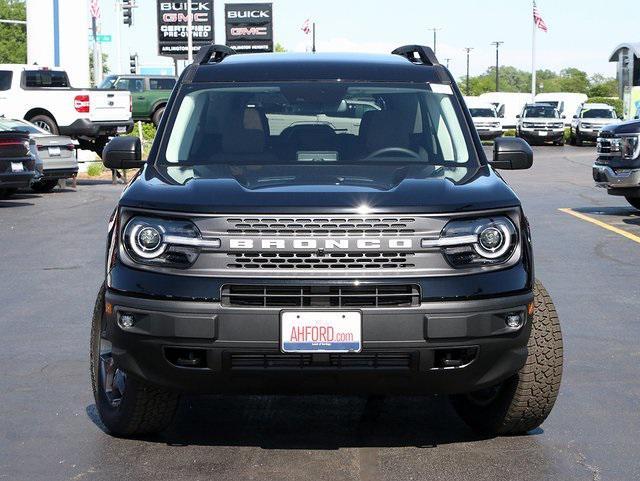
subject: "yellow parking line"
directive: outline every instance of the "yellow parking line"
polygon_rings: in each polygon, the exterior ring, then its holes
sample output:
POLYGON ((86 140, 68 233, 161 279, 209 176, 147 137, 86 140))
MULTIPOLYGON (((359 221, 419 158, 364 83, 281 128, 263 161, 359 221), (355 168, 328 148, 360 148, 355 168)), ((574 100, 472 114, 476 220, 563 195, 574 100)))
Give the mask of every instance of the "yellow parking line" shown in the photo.
POLYGON ((568 214, 585 221, 589 222, 605 229, 611 231, 627 238, 637 243, 640 243, 640 236, 638 236, 629 232, 606 223, 594 218, 581 213, 575 211, 569 208, 561 208, 558 210, 568 214))

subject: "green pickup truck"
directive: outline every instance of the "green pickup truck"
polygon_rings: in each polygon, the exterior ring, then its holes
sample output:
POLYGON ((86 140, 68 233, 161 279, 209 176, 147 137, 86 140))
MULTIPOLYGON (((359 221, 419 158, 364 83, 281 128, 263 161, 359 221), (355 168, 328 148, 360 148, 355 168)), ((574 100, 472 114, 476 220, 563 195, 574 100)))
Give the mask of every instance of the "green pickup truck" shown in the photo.
POLYGON ((108 75, 100 85, 100 88, 110 89, 127 90, 131 92, 132 100, 132 116, 135 121, 152 121, 156 127, 159 123, 164 112, 167 101, 176 82, 176 78, 172 76, 152 75, 108 75))

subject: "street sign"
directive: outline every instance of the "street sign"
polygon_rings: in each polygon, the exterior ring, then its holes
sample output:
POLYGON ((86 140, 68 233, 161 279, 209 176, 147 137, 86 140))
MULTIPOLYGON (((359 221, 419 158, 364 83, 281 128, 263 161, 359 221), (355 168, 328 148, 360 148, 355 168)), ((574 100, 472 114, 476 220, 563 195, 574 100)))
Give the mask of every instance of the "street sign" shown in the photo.
MULTIPOLYGON (((159 0, 157 4, 158 28, 158 49, 159 55, 187 59, 188 41, 187 25, 188 21, 187 10, 188 6, 187 2, 179 2, 159 0)), ((194 56, 201 46, 211 44, 214 40, 214 27, 213 0, 192 1, 192 29, 193 49, 194 56)))

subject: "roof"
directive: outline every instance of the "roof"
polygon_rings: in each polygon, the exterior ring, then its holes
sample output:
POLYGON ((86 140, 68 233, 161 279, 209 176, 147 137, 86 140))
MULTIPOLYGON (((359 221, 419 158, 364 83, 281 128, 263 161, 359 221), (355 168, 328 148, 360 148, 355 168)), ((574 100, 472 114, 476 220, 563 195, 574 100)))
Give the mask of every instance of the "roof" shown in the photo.
POLYGON ((634 43, 623 43, 617 46, 614 50, 610 57, 609 62, 617 62, 622 49, 627 49, 634 53, 636 57, 640 58, 640 42, 636 42, 634 43))
POLYGON ((198 66, 192 82, 278 81, 295 80, 334 80, 338 79, 353 80, 412 82, 432 82, 441 83, 448 80, 443 67, 415 64, 400 55, 304 53, 258 53, 252 54, 229 55, 219 62, 198 66))

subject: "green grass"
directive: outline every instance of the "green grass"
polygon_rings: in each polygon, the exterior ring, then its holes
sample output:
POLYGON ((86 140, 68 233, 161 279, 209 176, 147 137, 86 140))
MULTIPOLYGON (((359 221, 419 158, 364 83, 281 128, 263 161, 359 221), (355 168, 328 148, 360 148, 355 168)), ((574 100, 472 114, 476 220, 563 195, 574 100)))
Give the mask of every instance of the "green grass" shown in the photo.
POLYGON ((101 175, 104 171, 104 167, 102 163, 98 162, 94 163, 91 163, 88 167, 87 171, 87 175, 91 177, 96 177, 101 175))

